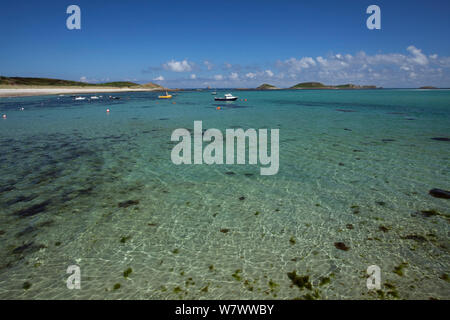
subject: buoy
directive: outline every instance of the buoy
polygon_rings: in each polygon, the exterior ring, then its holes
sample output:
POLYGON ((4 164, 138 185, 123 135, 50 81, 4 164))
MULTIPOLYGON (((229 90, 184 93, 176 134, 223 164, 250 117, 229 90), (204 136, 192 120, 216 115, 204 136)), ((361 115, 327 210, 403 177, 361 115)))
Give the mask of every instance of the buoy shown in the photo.
POLYGON ((2 117, 4 119, 8 118, 7 117, 6 114, 3 114, 2 117))
POLYGON ((106 109, 106 112, 109 113, 110 111, 110 109, 106 109))
POLYGON ((20 110, 23 111, 24 109, 24 107, 21 107, 20 110))
POLYGON ((220 110, 222 108, 219 106, 215 109, 220 110))
POLYGON ((247 101, 247 99, 244 100, 247 101))

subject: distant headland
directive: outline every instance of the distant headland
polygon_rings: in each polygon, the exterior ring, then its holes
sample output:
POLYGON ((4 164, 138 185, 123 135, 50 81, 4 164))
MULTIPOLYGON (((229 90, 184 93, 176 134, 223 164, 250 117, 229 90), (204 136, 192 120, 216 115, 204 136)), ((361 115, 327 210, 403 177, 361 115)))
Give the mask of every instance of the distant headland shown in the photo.
POLYGON ((110 82, 94 84, 90 83, 75 81, 57 79, 24 77, 8 77, 0 76, 0 97, 45 95, 58 94, 98 93, 105 92, 153 91, 164 91, 168 89, 153 83, 141 84, 125 81, 110 82))
MULTIPOLYGON (((47 78, 21 77, 10 77, 0 76, 0 97, 26 96, 64 94, 100 93, 115 92, 152 91, 175 91, 194 90, 192 89, 170 89, 151 82, 144 84, 140 84, 127 81, 122 81, 99 83, 89 83, 77 81, 66 80, 47 78)), ((355 84, 327 85, 320 82, 302 82, 290 87, 284 88, 280 88, 268 83, 264 83, 255 88, 227 88, 230 90, 237 90, 241 91, 248 90, 266 91, 271 90, 353 90, 384 89, 373 85, 359 85, 355 84)), ((439 89, 439 88, 431 86, 423 86, 416 89, 439 89)), ((198 91, 202 91, 205 89, 194 89, 198 91)))

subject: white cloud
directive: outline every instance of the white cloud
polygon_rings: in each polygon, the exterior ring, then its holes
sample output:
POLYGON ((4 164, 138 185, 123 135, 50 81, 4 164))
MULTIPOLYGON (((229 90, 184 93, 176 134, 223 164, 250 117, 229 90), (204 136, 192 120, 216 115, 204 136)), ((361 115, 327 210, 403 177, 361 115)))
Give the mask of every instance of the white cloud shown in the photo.
POLYGON ((196 74, 191 74, 190 77, 192 79, 196 79, 197 78, 196 74))
POLYGON ((169 70, 175 72, 188 72, 192 70, 193 66, 193 64, 189 62, 186 59, 182 61, 178 61, 172 60, 163 65, 163 67, 167 70, 169 70))
POLYGON ((428 64, 428 60, 426 56, 421 52, 421 50, 411 45, 407 49, 413 56, 410 60, 420 65, 424 65, 428 64))
POLYGON ((210 62, 206 60, 203 62, 206 67, 208 70, 212 70, 214 65, 210 62))
POLYGON ((232 80, 236 80, 240 78, 239 77, 238 73, 234 72, 232 72, 230 76, 231 81, 232 80))
POLYGON ((450 57, 440 57, 436 54, 427 55, 420 49, 412 45, 407 47, 404 53, 379 53, 371 55, 361 52, 354 55, 341 53, 333 54, 326 56, 292 58, 282 61, 276 63, 279 73, 300 81, 320 81, 329 84, 347 83, 350 82, 361 84, 373 84, 381 86, 412 86, 430 84, 430 85, 449 86, 450 78, 446 72, 450 66, 450 57), (447 84, 438 85, 444 82, 447 84))
POLYGON ((278 67, 287 67, 287 68, 297 72, 301 71, 302 69, 306 69, 310 67, 316 66, 316 61, 311 57, 302 57, 301 59, 291 58, 284 61, 283 62, 279 61, 278 63, 278 67))
POLYGON ((161 75, 153 79, 153 81, 164 81, 165 80, 163 76, 162 77, 161 75))
MULTIPOLYGON (((265 68, 260 65, 250 65, 244 66, 232 65, 230 70, 222 71, 223 74, 207 75, 207 71, 213 69, 213 64, 208 61, 202 61, 201 76, 190 73, 190 79, 194 79, 213 82, 215 86, 230 83, 226 81, 231 80, 240 86, 252 86, 267 81, 281 87, 305 81, 318 81, 328 84, 339 84, 352 83, 364 85, 369 84, 386 87, 413 87, 424 85, 431 85, 443 87, 450 87, 450 56, 439 56, 434 53, 426 53, 412 44, 400 52, 385 53, 381 52, 370 54, 364 52, 350 53, 343 52, 313 57, 306 56, 295 57, 267 64, 265 68)), ((175 61, 171 64, 173 68, 178 69, 192 68, 196 65, 185 60, 179 62, 175 61)), ((226 70, 228 64, 222 63, 221 69, 226 70)), ((185 83, 191 83, 188 78, 184 77, 185 83)), ((170 80, 181 82, 181 80, 170 80)), ((81 78, 87 81, 86 77, 81 78)))

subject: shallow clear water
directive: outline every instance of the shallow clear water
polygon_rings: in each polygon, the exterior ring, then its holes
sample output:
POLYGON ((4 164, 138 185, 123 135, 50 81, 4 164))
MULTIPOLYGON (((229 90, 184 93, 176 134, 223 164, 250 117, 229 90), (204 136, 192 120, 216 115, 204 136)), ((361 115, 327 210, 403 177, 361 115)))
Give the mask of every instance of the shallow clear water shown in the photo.
POLYGON ((210 92, 180 92, 170 101, 157 100, 157 93, 115 94, 123 99, 76 102, 70 97, 49 96, 0 99, 0 113, 8 116, 0 122, 0 298, 39 299, 236 299, 288 299, 301 298, 340 299, 409 299, 450 299, 449 237, 450 200, 434 198, 427 193, 432 188, 450 189, 450 142, 430 139, 450 136, 450 91, 438 90, 312 91, 234 91, 241 99, 233 103, 214 103, 210 92), (172 131, 177 128, 193 128, 193 120, 203 120, 203 128, 280 128, 280 170, 276 176, 261 176, 257 165, 173 165, 170 159, 172 131), (366 288, 366 268, 375 264, 381 268, 382 289, 377 293, 366 288), (67 266, 75 264, 81 267, 81 291, 66 288, 67 266), (287 273, 294 271, 300 276, 309 276, 312 290, 293 285, 287 273), (419 211, 435 209, 440 214, 426 217, 419 211), (344 242, 348 251, 336 249, 335 242, 344 242), (123 272, 132 267, 132 273, 125 279, 123 272), (25 291, 24 282, 31 286, 25 291))

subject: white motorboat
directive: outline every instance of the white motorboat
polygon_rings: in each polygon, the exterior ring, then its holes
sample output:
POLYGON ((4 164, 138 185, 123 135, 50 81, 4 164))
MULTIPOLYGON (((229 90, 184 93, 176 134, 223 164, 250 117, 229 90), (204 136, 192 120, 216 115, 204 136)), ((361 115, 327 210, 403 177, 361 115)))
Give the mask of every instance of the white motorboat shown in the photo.
POLYGON ((238 99, 238 97, 236 97, 229 93, 228 93, 223 96, 225 97, 214 97, 215 101, 234 101, 238 99))

